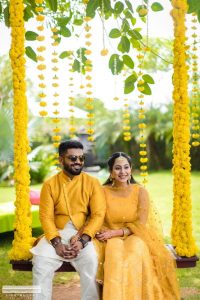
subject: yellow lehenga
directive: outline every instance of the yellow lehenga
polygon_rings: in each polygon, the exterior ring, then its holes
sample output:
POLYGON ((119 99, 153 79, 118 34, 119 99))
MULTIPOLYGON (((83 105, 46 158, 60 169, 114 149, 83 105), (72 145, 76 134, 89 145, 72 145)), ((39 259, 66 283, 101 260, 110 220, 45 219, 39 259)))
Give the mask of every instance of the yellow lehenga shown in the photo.
POLYGON ((103 280, 103 300, 175 300, 180 299, 179 293, 179 289, 176 276, 175 265, 173 258, 164 245, 162 238, 156 229, 150 217, 153 214, 149 214, 149 218, 145 224, 141 222, 141 218, 142 214, 146 214, 150 210, 148 201, 140 202, 138 200, 139 190, 144 188, 137 184, 135 184, 126 189, 119 189, 108 186, 104 187, 107 205, 107 211, 105 220, 104 229, 119 229, 125 227, 129 228, 133 234, 126 237, 117 237, 109 239, 106 243, 96 242, 100 261, 97 279, 103 280))

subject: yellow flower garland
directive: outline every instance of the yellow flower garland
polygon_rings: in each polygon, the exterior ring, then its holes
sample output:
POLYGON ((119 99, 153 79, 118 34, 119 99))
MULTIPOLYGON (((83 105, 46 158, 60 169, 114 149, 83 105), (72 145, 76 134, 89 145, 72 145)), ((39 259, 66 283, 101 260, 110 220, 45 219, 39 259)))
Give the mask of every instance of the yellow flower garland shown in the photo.
POLYGON ((69 79, 69 85, 68 83, 69 88, 69 92, 70 92, 69 96, 68 100, 69 99, 68 103, 69 105, 69 111, 70 115, 69 120, 69 135, 71 139, 74 139, 76 137, 76 133, 77 129, 76 128, 74 112, 75 106, 74 88, 74 72, 73 70, 71 61, 73 60, 73 52, 70 53, 72 54, 68 57, 69 61, 69 72, 71 72, 71 75, 69 79))
POLYGON ((140 53, 142 49, 140 48, 138 49, 139 53, 137 56, 139 62, 138 69, 139 67, 138 78, 137 88, 139 92, 138 98, 139 100, 138 118, 139 120, 138 129, 139 127, 139 139, 140 145, 139 143, 140 149, 139 153, 140 157, 140 176, 142 176, 142 182, 144 186, 148 181, 148 168, 147 164, 148 160, 147 155, 148 155, 147 151, 147 147, 145 135, 146 128, 147 126, 145 122, 146 122, 146 118, 144 106, 145 104, 144 99, 144 95, 142 92, 144 89, 143 84, 144 84, 142 68, 143 64, 144 56, 146 49, 143 49, 144 50, 144 54, 140 53))
POLYGON ((24 10, 23 0, 10 0, 10 14, 11 34, 12 38, 10 55, 13 73, 14 104, 14 123, 15 127, 14 132, 14 162, 15 174, 14 174, 16 190, 16 199, 15 203, 16 209, 15 213, 16 217, 14 226, 15 230, 14 237, 13 246, 9 254, 10 259, 18 260, 31 258, 31 254, 29 251, 33 242, 31 226, 31 214, 30 210, 29 187, 30 180, 27 156, 29 149, 29 145, 27 133, 28 113, 26 94, 25 73, 25 60, 24 55, 25 51, 24 44, 25 29, 23 16, 24 10))
POLYGON ((200 146, 200 136, 199 111, 199 107, 198 90, 199 92, 198 85, 198 81, 199 77, 198 75, 199 71, 198 64, 198 56, 196 55, 198 48, 197 49, 198 44, 197 39, 197 28, 196 23, 198 22, 196 14, 192 13, 192 22, 193 24, 192 28, 193 32, 192 36, 193 40, 192 55, 191 57, 192 61, 192 97, 191 102, 192 106, 191 111, 192 109, 191 116, 191 138, 192 142, 191 145, 195 147, 196 147, 200 146))
MULTIPOLYGON (((94 118, 94 106, 93 89, 92 82, 91 84, 92 77, 93 76, 89 75, 92 71, 93 67, 92 66, 92 61, 91 59, 87 59, 85 63, 85 71, 86 77, 85 75, 86 83, 86 93, 87 97, 86 100, 86 104, 85 106, 88 112, 87 117, 87 127, 88 141, 92 142, 95 140, 94 135, 95 131, 94 130, 94 123, 95 125, 94 118)), ((84 26, 86 42, 85 43, 86 47, 90 47, 91 46, 91 42, 90 40, 92 35, 91 32, 91 26, 88 25, 88 22, 92 20, 91 19, 90 17, 86 17, 84 18, 85 24, 85 28, 84 26)), ((92 51, 90 49, 86 49, 85 52, 86 55, 91 55, 92 51)), ((81 58, 82 54, 80 54, 81 58)))
POLYGON ((197 249, 192 234, 191 209, 190 180, 190 171, 191 167, 190 162, 190 150, 189 141, 190 137, 189 124, 189 103, 187 90, 188 82, 188 77, 187 66, 185 60, 186 53, 185 52, 185 43, 186 39, 185 34, 186 29, 185 22, 185 17, 187 10, 187 4, 186 0, 172 0, 172 4, 173 8, 171 13, 174 23, 174 69, 173 82, 174 86, 173 97, 174 102, 173 131, 174 144, 173 149, 173 154, 174 196, 173 213, 172 236, 173 244, 176 248, 178 255, 190 257, 196 254, 197 249))

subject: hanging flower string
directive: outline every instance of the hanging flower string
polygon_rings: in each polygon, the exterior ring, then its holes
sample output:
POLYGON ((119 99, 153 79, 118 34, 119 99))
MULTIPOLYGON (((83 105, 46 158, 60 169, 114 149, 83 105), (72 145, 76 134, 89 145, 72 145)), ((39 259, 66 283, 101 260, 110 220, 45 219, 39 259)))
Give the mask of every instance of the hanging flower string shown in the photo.
MULTIPOLYGON (((57 148, 59 145, 61 139, 60 132, 61 130, 59 126, 58 128, 58 123, 60 122, 59 115, 60 112, 58 108, 59 104, 58 99, 59 95, 58 91, 59 85, 58 81, 59 83, 58 70, 59 72, 58 63, 59 59, 58 57, 58 53, 56 50, 56 48, 58 45, 59 44, 57 40, 58 40, 59 36, 58 35, 58 30, 56 27, 52 27, 54 28, 51 28, 52 36, 51 35, 52 41, 52 43, 51 44, 53 48, 51 61, 53 65, 52 69, 53 73, 52 81, 53 95, 54 99, 53 104, 54 110, 53 108, 53 113, 55 117, 54 119, 53 117, 53 122, 55 123, 55 127, 53 129, 54 134, 52 137, 54 147, 57 148)), ((59 162, 57 160, 57 153, 55 153, 55 159, 56 157, 55 164, 57 164, 58 166, 59 162)))
POLYGON ((148 182, 147 178, 148 174, 148 169, 147 165, 148 161, 147 152, 147 147, 145 135, 146 125, 145 118, 146 120, 144 105, 145 105, 144 100, 144 94, 142 93, 144 90, 144 81, 142 77, 143 76, 142 67, 144 56, 141 52, 142 49, 139 49, 139 52, 137 56, 139 62, 138 69, 139 67, 138 77, 138 81, 137 86, 139 94, 138 96, 139 102, 138 116, 139 120, 138 129, 139 127, 139 144, 140 148, 139 152, 140 158, 140 174, 143 178, 142 182, 144 185, 148 182))
POLYGON ((101 3, 101 13, 102 29, 102 40, 103 48, 100 53, 102 57, 103 56, 106 56, 108 53, 109 52, 105 45, 105 27, 104 20, 105 22, 104 9, 104 0, 102 0, 101 3))
POLYGON ((44 9, 42 5, 43 5, 43 0, 35 0, 36 5, 35 10, 36 14, 36 20, 38 24, 37 29, 39 34, 38 35, 36 39, 40 45, 37 48, 37 68, 39 72, 38 76, 39 80, 39 82, 38 86, 40 90, 39 94, 38 95, 40 100, 39 104, 41 108, 40 112, 38 113, 42 116, 47 116, 47 112, 46 107, 47 106, 45 88, 46 88, 44 71, 46 70, 45 58, 44 53, 46 49, 46 47, 42 45, 44 44, 45 38, 44 34, 42 34, 44 30, 44 24, 45 16, 42 14, 44 9))
POLYGON ((13 246, 9 254, 10 259, 18 260, 31 258, 31 254, 29 251, 33 243, 34 239, 32 238, 30 202, 29 195, 29 188, 30 180, 27 154, 29 150, 29 145, 27 132, 28 118, 28 111, 26 95, 25 70, 25 60, 24 56, 25 52, 24 39, 25 33, 23 13, 24 11, 24 5, 22 0, 10 0, 10 14, 11 36, 12 37, 11 44, 10 56, 13 74, 14 107, 14 167, 15 171, 14 175, 16 194, 15 207, 14 240, 12 246, 13 246))
POLYGON ((174 23, 174 68, 173 81, 174 87, 173 96, 174 104, 173 127, 173 137, 174 141, 173 152, 173 167, 174 183, 173 188, 174 192, 173 211, 172 238, 173 244, 175 247, 178 255, 190 257, 196 254, 197 250, 194 239, 192 235, 191 198, 190 188, 191 182, 190 172, 191 168, 190 161, 190 147, 189 142, 190 138, 189 121, 189 102, 187 90, 188 82, 188 74, 186 62, 185 44, 186 38, 185 34, 186 30, 185 22, 185 18, 187 10, 187 0, 172 0, 172 4, 173 8, 171 13, 174 23))
POLYGON ((199 101, 198 96, 199 98, 198 91, 199 91, 198 86, 198 79, 199 75, 198 64, 198 57, 197 53, 198 47, 197 36, 197 17, 194 13, 192 19, 193 24, 192 29, 193 33, 192 34, 193 41, 192 54, 192 84, 191 105, 192 103, 191 111, 192 109, 191 116, 191 124, 192 122, 191 130, 192 146, 196 147, 200 145, 200 140, 199 138, 200 136, 199 111, 200 107, 199 106, 199 101))
POLYGON ((70 115, 69 120, 69 136, 71 139, 75 138, 76 134, 75 118, 74 113, 75 104, 74 89, 74 72, 72 68, 72 64, 71 62, 73 58, 72 53, 73 55, 73 51, 69 57, 68 56, 69 62, 69 71, 71 74, 71 76, 69 78, 69 111, 70 115))
MULTIPOLYGON (((87 123, 87 127, 88 141, 94 142, 94 101, 92 87, 92 78, 91 74, 92 70, 92 63, 91 59, 87 59, 85 62, 85 68, 86 92, 87 97, 86 100, 86 107, 88 112, 87 116, 88 118, 87 123)), ((92 52, 90 49, 91 45, 91 25, 90 27, 88 23, 91 19, 90 17, 85 17, 84 22, 85 20, 85 28, 84 26, 85 32, 85 38, 86 40, 85 44, 87 48, 85 51, 85 54, 90 56, 92 52)), ((82 60, 82 57, 83 53, 80 53, 81 58, 82 60)))
MULTIPOLYGON (((123 112, 123 137, 124 141, 128 141, 127 142, 131 140, 131 133, 130 118, 129 103, 129 99, 124 97, 123 112)), ((124 69, 123 75, 124 77, 126 76, 126 72, 124 69)))
POLYGON ((119 99, 119 97, 117 95, 117 81, 118 77, 117 72, 117 60, 115 56, 114 61, 113 67, 114 83, 114 96, 113 100, 116 101, 120 100, 119 99))

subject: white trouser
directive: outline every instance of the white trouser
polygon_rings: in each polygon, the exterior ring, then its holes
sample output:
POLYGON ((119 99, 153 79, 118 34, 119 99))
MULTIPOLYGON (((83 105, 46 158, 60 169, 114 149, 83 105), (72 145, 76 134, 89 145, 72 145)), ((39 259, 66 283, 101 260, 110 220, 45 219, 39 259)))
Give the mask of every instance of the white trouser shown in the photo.
MULTIPOLYGON (((37 246, 31 249, 31 251, 33 254, 33 285, 40 286, 41 290, 41 294, 34 294, 33 300, 51 300, 52 292, 52 284, 54 273, 62 264, 64 259, 54 254, 54 258, 52 254, 52 248, 55 253, 55 249, 49 244, 45 238, 40 240, 37 246), (39 254, 40 251, 42 255, 39 254)), ((96 275, 98 263, 98 259, 93 243, 89 242, 85 248, 81 250, 79 256, 73 259, 68 260, 80 275, 81 291, 81 300, 99 300, 99 289, 95 279, 96 279, 96 275)), ((71 222, 69 222, 64 229, 59 231, 61 235, 63 243, 67 243, 69 240, 77 231, 71 222)))

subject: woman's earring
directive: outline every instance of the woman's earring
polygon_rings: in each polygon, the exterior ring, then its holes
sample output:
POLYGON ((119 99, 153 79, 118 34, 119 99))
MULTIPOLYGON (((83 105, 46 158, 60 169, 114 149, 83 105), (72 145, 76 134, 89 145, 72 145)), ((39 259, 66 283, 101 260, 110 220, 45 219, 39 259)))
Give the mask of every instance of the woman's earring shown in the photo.
POLYGON ((114 179, 110 176, 109 178, 111 183, 112 183, 112 186, 114 186, 114 179))

